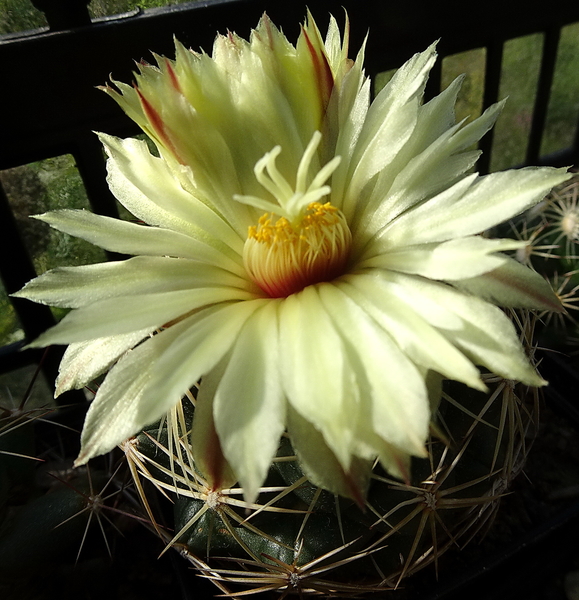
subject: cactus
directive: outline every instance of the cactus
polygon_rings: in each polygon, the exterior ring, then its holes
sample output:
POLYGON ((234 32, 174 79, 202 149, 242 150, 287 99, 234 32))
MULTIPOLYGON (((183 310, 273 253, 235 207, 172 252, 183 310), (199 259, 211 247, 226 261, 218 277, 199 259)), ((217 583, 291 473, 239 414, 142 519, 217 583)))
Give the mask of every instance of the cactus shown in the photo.
MULTIPOLYGON (((2 497, 3 518, 0 530, 0 569, 7 581, 26 581, 29 573, 52 568, 56 561, 82 559, 83 544, 91 525, 102 531, 106 519, 120 514, 151 523, 168 548, 173 547, 224 593, 271 591, 347 595, 394 588, 405 578, 434 563, 447 549, 464 545, 492 523, 501 498, 524 463, 537 421, 538 391, 486 373, 484 380, 490 390, 485 394, 454 382, 445 382, 443 395, 428 443, 429 459, 414 459, 411 482, 395 481, 376 464, 364 507, 316 487, 307 480, 293 454, 289 438, 284 436, 257 503, 246 504, 240 488, 209 490, 191 455, 189 436, 195 414, 195 394, 189 394, 160 421, 121 445, 127 461, 118 462, 111 457, 97 466, 70 471, 61 460, 42 468, 51 474, 51 484, 39 480, 36 462, 19 455, 35 456, 33 422, 50 414, 55 422, 60 418, 53 408, 6 408, 0 421, 0 466, 5 490, 26 486, 26 500, 20 506, 2 497), (173 503, 174 534, 157 525, 151 486, 143 485, 145 479, 173 503), (131 472, 147 512, 137 516, 133 500, 134 492, 127 487, 127 469, 131 472)), ((536 317, 525 311, 512 315, 519 325, 521 340, 531 355, 533 350, 531 339, 536 317)), ((106 536, 100 547, 110 552, 106 536)))
POLYGON ((73 425, 85 410, 82 406, 58 408, 37 393, 36 381, 41 369, 37 369, 30 381, 21 380, 27 386, 23 396, 6 386, 0 402, 0 598, 51 597, 50 587, 55 584, 60 598, 68 597, 62 590, 64 573, 88 556, 87 563, 100 553, 108 558, 112 556, 111 536, 126 528, 126 523, 140 518, 140 505, 130 490, 131 479, 124 460, 116 463, 113 454, 80 469, 72 469, 72 453, 77 452, 78 434, 73 425))
POLYGON ((515 234, 517 238, 528 242, 527 246, 517 251, 516 256, 519 261, 534 269, 544 277, 555 291, 567 312, 557 314, 543 313, 538 323, 537 334, 540 345, 545 347, 572 354, 576 351, 579 344, 579 324, 574 313, 578 309, 579 273, 579 174, 575 174, 570 180, 554 188, 550 194, 539 204, 503 226, 494 230, 493 234, 501 235, 509 231, 515 234))
MULTIPOLYGON (((157 526, 159 534, 226 594, 273 591, 302 594, 347 595, 396 588, 402 580, 434 562, 449 548, 462 546, 491 524, 502 496, 523 466, 537 422, 538 391, 486 373, 487 394, 447 381, 428 442, 429 458, 413 460, 411 482, 395 481, 376 463, 364 506, 334 495, 310 483, 298 464, 288 437, 284 436, 257 503, 244 502, 241 488, 211 489, 191 456, 189 438, 195 414, 195 395, 188 395, 165 418, 122 445, 133 474, 141 480, 147 480, 174 502, 175 535, 170 535, 157 526)), ((536 317, 527 312, 512 314, 520 328, 521 340, 532 354, 531 338, 536 317)), ((138 483, 145 506, 150 502, 138 483)))
MULTIPOLYGON (((176 547, 227 595, 263 592, 352 595, 397 587, 403 579, 437 560, 450 546, 463 544, 491 522, 499 501, 525 460, 529 430, 536 426, 537 387, 546 384, 534 369, 532 337, 536 317, 522 309, 559 310, 560 302, 542 278, 503 253, 527 246, 517 240, 483 238, 483 230, 535 204, 555 185, 569 179, 565 169, 525 169, 484 176, 469 172, 479 154, 467 150, 493 125, 502 104, 495 105, 469 125, 455 124, 453 109, 461 78, 430 102, 422 104, 422 94, 435 59, 435 45, 409 59, 371 104, 361 51, 355 61, 348 59, 348 23, 343 36, 332 17, 325 42, 309 14, 295 48, 265 15, 247 42, 232 34, 216 38, 213 56, 191 52, 176 43, 176 61, 157 57, 158 68, 141 62, 135 87, 118 82, 105 89, 147 133, 160 151, 153 155, 145 142, 100 134, 108 152, 109 185, 122 204, 147 226, 67 208, 38 216, 53 227, 110 250, 135 255, 125 261, 55 269, 28 283, 14 296, 73 310, 29 347, 70 344, 61 362, 56 394, 84 387, 107 371, 86 415, 76 467, 121 445, 149 520, 168 547, 176 547), (174 534, 159 525, 144 479, 174 502, 174 534), (511 310, 511 321, 495 304, 511 310)), ((88 488, 77 485, 68 513, 58 515, 61 524, 101 522, 108 483, 96 494, 88 478, 88 488)), ((120 479, 110 469, 111 491, 120 479)))

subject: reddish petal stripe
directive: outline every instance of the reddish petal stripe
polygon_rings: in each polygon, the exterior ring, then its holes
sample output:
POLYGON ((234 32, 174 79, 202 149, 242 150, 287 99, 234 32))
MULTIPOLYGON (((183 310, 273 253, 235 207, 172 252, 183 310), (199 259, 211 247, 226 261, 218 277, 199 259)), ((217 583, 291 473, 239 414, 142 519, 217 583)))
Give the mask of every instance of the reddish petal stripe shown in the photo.
POLYGON ((316 73, 316 77, 320 90, 320 94, 322 101, 322 108, 325 111, 333 89, 334 83, 333 75, 326 56, 324 52, 318 52, 315 46, 312 42, 305 28, 302 25, 302 31, 309 49, 313 64, 316 73))
POLYGON ((162 142, 171 152, 181 164, 186 164, 179 155, 175 147, 166 130, 165 125, 160 115, 146 98, 136 84, 135 89, 138 95, 144 112, 146 117, 162 142))

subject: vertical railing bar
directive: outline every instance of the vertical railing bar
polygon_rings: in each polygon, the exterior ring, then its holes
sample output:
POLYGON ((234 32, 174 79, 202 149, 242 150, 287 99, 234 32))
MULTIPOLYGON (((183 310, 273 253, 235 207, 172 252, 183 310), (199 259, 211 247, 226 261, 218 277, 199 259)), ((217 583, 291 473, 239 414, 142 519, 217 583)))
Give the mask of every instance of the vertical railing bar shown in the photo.
POLYGON ((109 188, 106 181, 106 161, 102 144, 95 134, 92 133, 78 138, 72 152, 80 175, 84 183, 88 199, 92 209, 98 214, 118 218, 119 216, 116 200, 109 188))
MULTIPOLYGON (((106 162, 102 145, 96 134, 91 134, 78 139, 73 153, 79 173, 83 181, 91 209, 98 214, 115 218, 120 218, 115 197, 110 190, 106 181, 106 162)), ((115 252, 105 251, 108 260, 119 260, 127 257, 115 252)))
POLYGON ((579 117, 578 117, 575 130, 575 134, 573 139, 572 148, 571 150, 574 158, 573 163, 575 164, 579 163, 579 117))
MULTIPOLYGON (((17 223, 10 206, 8 198, 3 187, 0 182, 0 255, 2 259, 0 263, 0 277, 8 294, 18 291, 30 280, 36 276, 35 268, 19 231, 17 223)), ((31 341, 37 337, 56 322, 49 307, 18 298, 10 298, 11 303, 23 329, 27 341, 31 341)), ((4 372, 8 369, 7 364, 16 367, 35 362, 39 362, 43 354, 41 350, 28 350, 20 351, 22 344, 14 344, 8 347, 4 347, 0 353, 0 371, 4 372)), ((49 383, 53 385, 58 372, 58 364, 60 353, 51 351, 42 363, 44 373, 49 383)))
POLYGON ((544 31, 544 39, 540 70, 536 96, 533 111, 533 115, 525 160, 525 164, 533 164, 537 163, 540 157, 540 151, 545 127, 548 108, 556 63, 560 34, 560 28, 552 28, 544 31))
MULTIPOLYGON (((485 69, 484 89, 483 98, 483 110, 497 102, 499 94, 502 69, 503 51, 504 43, 502 40, 498 42, 493 42, 486 46, 485 69)), ((484 175, 490 171, 490 165, 492 157, 492 150, 494 135, 494 129, 491 129, 481 140, 479 144, 479 149, 483 152, 477 163, 477 170, 484 175)))
MULTIPOLYGON (((29 281, 37 275, 31 258, 19 232, 16 220, 12 212, 5 190, 0 183, 0 225, 1 229, 0 242, 0 255, 3 259, 0 263, 0 275, 7 293, 11 294, 19 290, 29 281)), ((49 307, 22 299, 14 298, 11 302, 18 317, 28 340, 32 340, 49 327, 56 323, 49 307)))
POLYGON ((74 28, 88 26, 92 24, 88 8, 91 0, 30 0, 34 7, 43 12, 51 31, 61 31, 74 28))

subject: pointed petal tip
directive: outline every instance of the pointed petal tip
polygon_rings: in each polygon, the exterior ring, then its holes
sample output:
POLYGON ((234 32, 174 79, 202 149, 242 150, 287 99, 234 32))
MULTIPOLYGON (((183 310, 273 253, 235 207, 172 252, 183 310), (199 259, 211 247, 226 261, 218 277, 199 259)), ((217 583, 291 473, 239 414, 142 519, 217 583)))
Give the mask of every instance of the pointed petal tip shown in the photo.
POLYGON ((77 468, 87 464, 91 457, 86 454, 88 453, 81 451, 79 455, 76 459, 73 464, 73 468, 77 468))
POLYGON ((480 377, 476 380, 473 380, 468 383, 468 386, 473 389, 479 391, 483 393, 488 393, 489 389, 482 379, 480 377))
POLYGON ((42 348, 52 345, 53 344, 48 343, 46 344, 41 341, 42 335, 36 339, 23 346, 20 351, 31 350, 35 349, 42 348))
POLYGON ((260 487, 256 487, 252 486, 251 488, 244 486, 242 486, 243 494, 243 498, 244 502, 248 505, 256 505, 260 492, 260 487))
POLYGON ((366 502, 365 503, 366 490, 362 490, 359 485, 359 478, 355 478, 355 474, 349 473, 344 473, 344 482, 348 491, 348 495, 355 503, 359 509, 363 512, 365 512, 366 502))
POLYGON ((544 387, 549 385, 549 382, 541 377, 537 372, 535 372, 533 377, 523 383, 532 387, 544 387))
POLYGON ((72 388, 66 386, 64 383, 58 381, 58 379, 57 379, 55 387, 54 396, 55 399, 67 391, 68 391, 72 388))
POLYGON ((50 212, 45 212, 43 213, 32 215, 29 217, 40 221, 47 222, 49 219, 50 212))

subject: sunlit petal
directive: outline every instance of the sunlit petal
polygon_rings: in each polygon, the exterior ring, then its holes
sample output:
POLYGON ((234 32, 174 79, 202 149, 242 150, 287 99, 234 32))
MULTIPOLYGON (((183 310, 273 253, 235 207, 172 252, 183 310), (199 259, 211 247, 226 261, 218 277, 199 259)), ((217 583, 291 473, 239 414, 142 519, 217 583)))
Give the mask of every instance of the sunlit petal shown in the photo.
POLYGON ((83 431, 80 465, 159 419, 195 387, 198 391, 190 441, 197 469, 211 491, 240 482, 247 500, 255 501, 283 434, 288 436, 305 473, 316 484, 363 505, 371 466, 378 460, 389 475, 409 481, 412 456, 425 457, 432 417, 442 396, 442 379, 456 380, 484 392, 479 365, 500 376, 537 387, 544 384, 525 352, 513 323, 498 306, 562 310, 548 284, 504 253, 522 248, 523 242, 483 237, 484 231, 536 204, 553 187, 569 177, 564 169, 528 168, 481 176, 472 171, 480 152, 475 148, 501 112, 503 103, 495 104, 470 123, 456 123, 454 108, 463 78, 458 78, 442 93, 424 104, 424 90, 436 57, 435 44, 409 59, 372 101, 370 80, 363 71, 365 40, 354 61, 348 57, 349 25, 347 18, 343 34, 332 16, 325 40, 309 12, 295 44, 264 15, 247 41, 232 32, 217 36, 211 54, 191 51, 176 41, 174 60, 153 54, 156 65, 138 62, 133 85, 117 82, 103 88, 145 132, 149 142, 100 135, 108 156, 107 168, 110 190, 136 221, 121 221, 83 211, 61 210, 39 217, 54 228, 132 258, 108 264, 55 269, 30 282, 14 296, 73 310, 29 347, 71 343, 62 361, 57 392, 84 386, 110 368, 90 408, 83 431))
POLYGON ((273 302, 253 313, 240 331, 215 394, 214 405, 214 417, 216 430, 222 443, 223 453, 237 475, 248 501, 254 501, 257 497, 260 486, 265 478, 278 447, 280 437, 284 430, 286 421, 285 398, 281 385, 281 378, 279 370, 279 346, 277 320, 278 303, 273 302))
POLYGON ((89 341, 70 344, 65 352, 60 364, 58 377, 56 381, 56 387, 55 396, 72 389, 78 389, 85 386, 107 370, 126 352, 135 346, 149 334, 153 332, 150 328, 125 334, 121 334, 89 341))

